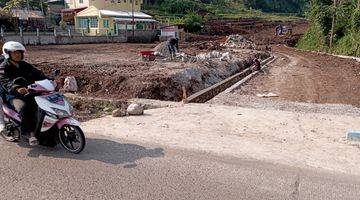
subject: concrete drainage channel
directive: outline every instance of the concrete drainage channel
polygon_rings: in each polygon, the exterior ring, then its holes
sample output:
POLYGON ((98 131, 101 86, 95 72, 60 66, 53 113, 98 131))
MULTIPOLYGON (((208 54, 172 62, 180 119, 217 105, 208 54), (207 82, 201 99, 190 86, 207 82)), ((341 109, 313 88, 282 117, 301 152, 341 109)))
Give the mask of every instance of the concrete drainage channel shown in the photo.
MULTIPOLYGON (((250 68, 248 68, 222 81, 196 93, 192 95, 187 98, 187 102, 192 103, 204 103, 210 100, 219 94, 223 92, 228 93, 233 91, 259 73, 258 71, 253 72, 250 68)), ((271 56, 270 57, 261 62, 262 68, 263 69, 264 69, 268 66, 267 65, 275 61, 277 57, 271 56)))

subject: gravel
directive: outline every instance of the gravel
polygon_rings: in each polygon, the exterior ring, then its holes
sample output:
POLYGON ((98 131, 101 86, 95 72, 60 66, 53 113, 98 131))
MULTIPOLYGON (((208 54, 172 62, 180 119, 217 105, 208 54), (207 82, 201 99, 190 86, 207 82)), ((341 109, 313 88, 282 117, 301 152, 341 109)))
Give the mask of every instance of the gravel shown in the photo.
POLYGON ((255 96, 235 94, 233 93, 226 94, 221 94, 217 96, 208 102, 206 103, 212 104, 216 104, 234 106, 253 108, 262 109, 269 109, 287 111, 309 113, 315 113, 328 114, 339 115, 356 116, 360 116, 360 108, 355 107, 351 105, 339 104, 319 104, 311 103, 293 102, 281 100, 277 100, 276 98, 260 98, 255 96))

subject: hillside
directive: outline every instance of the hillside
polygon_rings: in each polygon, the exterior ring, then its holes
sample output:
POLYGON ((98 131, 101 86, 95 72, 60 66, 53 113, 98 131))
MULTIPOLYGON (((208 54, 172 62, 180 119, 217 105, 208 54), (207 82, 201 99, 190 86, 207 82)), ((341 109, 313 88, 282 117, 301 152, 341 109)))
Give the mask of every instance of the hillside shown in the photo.
POLYGON ((185 24, 186 29, 191 32, 200 32, 205 23, 217 19, 256 18, 271 21, 289 21, 297 19, 303 15, 305 6, 304 0, 298 1, 290 0, 292 1, 284 0, 150 0, 145 2, 144 9, 158 20, 164 23, 170 23, 185 24))
POLYGON ((178 14, 184 13, 184 11, 191 9, 197 10, 201 10, 205 7, 213 6, 214 7, 226 8, 227 6, 231 11, 231 8, 236 9, 236 7, 241 8, 260 10, 264 12, 287 13, 303 13, 306 4, 306 0, 190 0, 149 0, 144 2, 145 4, 154 6, 154 4, 157 8, 164 9, 171 9, 168 11, 174 11, 178 14), (174 7, 178 7, 175 10, 174 7), (236 5, 234 8, 234 4, 236 5))
POLYGON ((332 1, 324 0, 318 0, 313 3, 310 11, 307 17, 311 20, 311 25, 307 32, 300 41, 298 47, 303 49, 310 50, 323 51, 340 54, 355 56, 360 56, 360 32, 359 34, 360 26, 360 1, 346 0, 341 1, 334 5, 332 1))

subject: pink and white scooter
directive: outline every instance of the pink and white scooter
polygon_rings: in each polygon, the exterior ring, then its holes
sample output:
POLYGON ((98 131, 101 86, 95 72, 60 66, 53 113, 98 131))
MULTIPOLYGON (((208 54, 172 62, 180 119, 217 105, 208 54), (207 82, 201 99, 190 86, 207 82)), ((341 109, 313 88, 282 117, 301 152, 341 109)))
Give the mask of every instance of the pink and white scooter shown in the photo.
MULTIPOLYGON (((55 92, 56 83, 51 80, 45 79, 47 80, 38 81, 28 86, 29 95, 33 95, 38 108, 38 116, 36 132, 36 136, 41 146, 42 145, 55 147, 59 143, 67 150, 72 153, 79 154, 84 148, 86 143, 84 134, 80 127, 80 123, 73 118, 73 108, 62 93, 55 92)), ((1 133, 5 137, 13 137, 17 142, 22 138, 26 138, 30 136, 20 135, 20 125, 21 119, 18 113, 5 103, 4 102, 3 107, 6 130, 1 133)))

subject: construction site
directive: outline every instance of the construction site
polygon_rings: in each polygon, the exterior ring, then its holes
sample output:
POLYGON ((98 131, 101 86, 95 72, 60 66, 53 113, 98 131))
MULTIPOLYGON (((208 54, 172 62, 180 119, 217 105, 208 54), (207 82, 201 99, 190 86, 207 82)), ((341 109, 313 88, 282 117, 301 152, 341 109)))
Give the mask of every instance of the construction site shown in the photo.
POLYGON ((249 20, 223 22, 215 21, 210 24, 212 32, 208 35, 190 35, 185 42, 180 42, 180 52, 175 60, 170 60, 166 43, 142 44, 120 43, 102 44, 60 45, 28 46, 28 61, 48 73, 55 69, 60 69, 62 73, 59 82, 61 87, 66 76, 75 76, 79 88, 76 94, 86 97, 97 97, 121 100, 140 98, 170 101, 181 101, 185 89, 188 97, 250 67, 253 63, 254 58, 258 57, 263 60, 273 55, 277 59, 270 65, 275 67, 270 67, 271 73, 261 74, 247 83, 234 93, 240 96, 256 96, 257 93, 272 92, 277 94, 276 100, 315 103, 345 104, 359 106, 360 91, 357 84, 359 80, 359 65, 356 60, 336 58, 332 56, 300 51, 292 48, 305 30, 307 25, 305 21, 289 22, 293 30, 291 35, 275 36, 275 28, 277 23, 249 20), (160 54, 154 61, 145 60, 138 54, 142 51, 154 51, 160 54), (284 71, 283 68, 292 65, 284 71))
MULTIPOLYGON (((189 33, 180 44, 180 51, 174 60, 169 59, 169 54, 166 42, 158 43, 116 43, 57 45, 31 45, 27 46, 28 61, 49 74, 55 69, 60 69, 62 73, 58 82, 59 88, 63 87, 65 78, 70 76, 75 78, 78 86, 75 93, 83 97, 99 97, 108 99, 125 100, 133 98, 139 98, 172 101, 181 101, 184 97, 184 93, 189 96, 224 80, 235 74, 243 71, 252 65, 255 58, 263 60, 271 56, 271 46, 279 44, 294 46, 307 26, 307 21, 286 22, 287 27, 294 27, 290 34, 285 34, 281 37, 276 36, 275 27, 283 22, 271 22, 254 19, 239 19, 235 20, 214 20, 208 23, 205 28, 207 34, 198 35, 189 33), (140 57, 141 52, 157 52, 157 57, 150 60, 140 57)), ((86 113, 99 115, 99 110, 86 111, 84 107, 86 113)))
POLYGON ((174 59, 170 59, 166 42, 145 44, 129 43, 28 46, 27 60, 48 74, 55 69, 61 69, 61 76, 57 80, 59 88, 62 88, 66 77, 71 76, 75 77, 79 90, 67 96, 73 101, 77 116, 83 123, 84 130, 91 136, 97 134, 147 143, 163 144, 184 149, 193 149, 254 159, 307 168, 315 168, 360 175, 359 144, 346 139, 346 130, 360 129, 358 121, 360 114, 360 64, 358 59, 341 57, 323 53, 302 51, 295 48, 296 43, 307 28, 307 21, 292 21, 284 24, 292 29, 289 34, 278 36, 275 29, 279 22, 251 21, 223 21, 213 21, 209 26, 212 31, 207 35, 189 35, 186 41, 180 42, 179 52, 174 59), (114 118, 110 116, 115 109, 125 109, 131 101, 141 104, 146 109, 144 117, 130 117, 114 118), (253 70, 255 58, 262 60, 262 68, 259 72, 253 70), (142 57, 139 52, 154 51, 154 55, 142 57))

